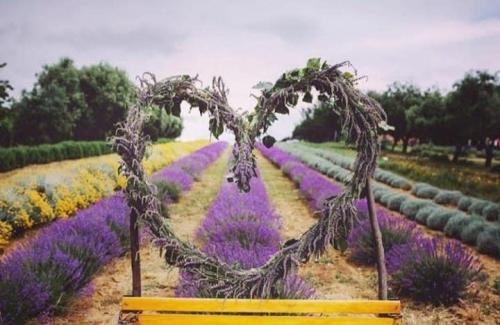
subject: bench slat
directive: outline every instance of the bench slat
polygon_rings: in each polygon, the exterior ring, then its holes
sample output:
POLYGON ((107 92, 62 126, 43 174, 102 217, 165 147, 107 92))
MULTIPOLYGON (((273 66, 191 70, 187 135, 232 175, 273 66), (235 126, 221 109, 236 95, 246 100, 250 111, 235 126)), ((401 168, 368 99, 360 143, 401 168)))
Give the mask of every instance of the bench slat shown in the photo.
POLYGON ((156 315, 139 315, 139 324, 144 325, 169 324, 204 324, 231 325, 248 324, 271 325, 283 324, 302 325, 330 324, 341 325, 361 324, 372 325, 390 325, 395 324, 395 320, 391 318, 346 317, 342 318, 317 317, 297 316, 269 316, 215 315, 181 315, 173 314, 163 315, 160 314, 156 315))
POLYGON ((192 312, 256 312, 279 313, 355 313, 400 314, 400 301, 352 300, 276 300, 254 299, 212 299, 190 298, 170 298, 148 297, 124 297, 122 301, 122 310, 167 311, 192 312))

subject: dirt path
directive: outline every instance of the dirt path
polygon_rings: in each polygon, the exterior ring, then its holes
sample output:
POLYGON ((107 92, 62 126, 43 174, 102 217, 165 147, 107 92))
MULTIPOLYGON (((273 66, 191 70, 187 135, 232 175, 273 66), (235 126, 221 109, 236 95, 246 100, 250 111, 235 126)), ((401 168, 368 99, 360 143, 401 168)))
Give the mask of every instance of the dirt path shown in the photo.
MULTIPOLYGON (((116 324, 118 319, 120 301, 122 296, 130 293, 131 287, 130 258, 128 255, 110 262, 94 279, 91 284, 94 290, 92 294, 79 298, 70 306, 65 314, 49 319, 50 324, 116 324)), ((178 203, 170 206, 172 225, 176 234, 186 240, 192 240, 194 232, 198 227, 210 205, 218 192, 226 172, 228 156, 227 152, 204 172, 200 181, 195 183, 192 189, 182 197, 178 203)), ((164 262, 158 255, 158 251, 150 245, 144 245, 141 249, 141 263, 143 296, 173 296, 178 276, 178 269, 166 266, 164 262)))
MULTIPOLYGON (((376 298, 376 273, 374 269, 356 267, 346 262, 346 257, 334 249, 330 249, 319 259, 302 266, 299 273, 314 286, 320 298, 333 299, 372 299, 376 298)), ((282 233, 286 239, 297 238, 317 221, 308 205, 293 182, 288 179, 282 172, 260 154, 258 154, 258 165, 269 194, 272 205, 282 218, 283 226, 282 233)))
MULTIPOLYGON (((358 267, 348 261, 346 256, 337 251, 331 249, 319 259, 300 267, 300 275, 314 286, 319 298, 336 299, 376 299, 376 273, 375 268, 358 267)), ((115 324, 119 313, 119 303, 122 296, 130 293, 130 274, 129 257, 125 256, 107 266, 92 283, 95 289, 92 295, 83 297, 70 306, 67 315, 50 319, 51 324, 115 324)), ((271 202, 282 218, 282 230, 284 239, 296 238, 316 221, 312 212, 294 184, 277 168, 258 153, 258 164, 269 194, 271 202)), ((499 305, 481 290, 473 290, 463 303, 451 308, 435 307, 416 304, 410 301, 403 301, 404 324, 495 324, 499 305)), ((184 239, 192 239, 194 233, 216 195, 223 180, 227 162, 227 154, 206 170, 200 182, 196 183, 191 191, 184 196, 179 203, 171 206, 172 222, 175 231, 184 239)), ((154 249, 146 245, 141 251, 143 277, 143 295, 148 296, 156 295, 163 296, 173 296, 178 273, 176 268, 167 268, 154 249)))
MULTIPOLYGON (((318 298, 335 299, 377 299, 377 276, 375 268, 365 267, 359 267, 349 262, 347 256, 330 248, 320 259, 308 263, 300 268, 300 275, 315 287, 318 298)), ((490 287, 473 286, 462 302, 452 307, 436 307, 416 303, 410 300, 402 300, 404 324, 500 324, 500 303, 498 297, 493 294, 490 287)), ((258 164, 272 203, 277 212, 281 215, 283 222, 283 232, 285 239, 296 238, 315 222, 312 212, 296 187, 283 173, 258 153, 258 164)), ((499 263, 487 257, 484 264, 488 271, 498 273, 499 263)))

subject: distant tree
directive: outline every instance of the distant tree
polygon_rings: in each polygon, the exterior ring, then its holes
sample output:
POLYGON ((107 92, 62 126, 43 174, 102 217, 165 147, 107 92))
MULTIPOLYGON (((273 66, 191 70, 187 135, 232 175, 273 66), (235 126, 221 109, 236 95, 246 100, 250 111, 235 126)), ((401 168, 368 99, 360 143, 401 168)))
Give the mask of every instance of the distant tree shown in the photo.
POLYGON ((442 143, 447 136, 448 131, 444 126, 445 109, 446 105, 445 98, 438 89, 427 89, 422 95, 418 104, 411 106, 406 112, 406 117, 407 127, 411 135, 420 139, 421 142, 426 142, 431 141, 434 143, 442 143))
POLYGON ((332 108, 332 105, 326 102, 323 102, 313 108, 309 108, 304 111, 304 118, 301 123, 294 128, 292 138, 301 139, 315 142, 319 142, 337 140, 336 137, 340 136, 340 122, 339 117, 332 108))
POLYGON ((486 71, 477 71, 473 73, 467 73, 464 78, 454 84, 453 91, 449 93, 446 108, 446 114, 445 119, 451 138, 449 142, 455 145, 455 149, 453 160, 455 163, 462 153, 463 147, 469 139, 476 140, 484 142, 487 137, 494 138, 498 137, 500 132, 500 86, 499 79, 497 74, 492 74, 486 71))
POLYGON ((150 115, 149 120, 145 123, 144 130, 145 134, 149 135, 152 140, 155 141, 160 138, 176 138, 180 136, 183 128, 182 121, 179 117, 169 114, 163 109, 154 106, 150 108, 150 115))
POLYGON ((123 120, 126 114, 128 108, 135 98, 135 87, 128 78, 126 72, 120 70, 105 63, 83 67, 80 71, 80 88, 85 100, 87 108, 83 111, 76 125, 75 132, 76 139, 83 140, 90 140, 103 139, 114 131, 116 123, 123 120))
POLYGON ((13 124, 15 142, 21 144, 30 144, 51 143, 69 139, 82 140, 103 140, 114 131, 116 123, 123 120, 129 106, 135 98, 135 86, 128 78, 125 72, 104 63, 77 69, 70 58, 64 58, 55 64, 44 66, 42 72, 37 75, 37 80, 32 90, 23 92, 19 101, 13 104, 12 109, 15 118, 13 124))
POLYGON ((24 91, 19 102, 14 103, 13 108, 16 112, 16 119, 14 123, 14 135, 16 143, 29 144, 51 143, 74 138, 74 130, 82 114, 87 108, 84 95, 80 88, 80 75, 72 60, 64 57, 56 64, 44 66, 42 72, 37 75, 38 79, 32 90, 28 92, 24 91))
POLYGON ((399 141, 402 141, 403 145, 403 152, 407 152, 408 140, 413 136, 412 131, 408 124, 407 112, 413 107, 419 105, 422 96, 420 91, 416 86, 409 84, 405 84, 394 82, 384 93, 370 92, 369 95, 375 99, 381 104, 387 115, 387 123, 395 128, 389 133, 394 137, 393 150, 399 141))
MULTIPOLYGON (((13 90, 13 88, 8 80, 1 80, 0 78, 0 107, 4 107, 10 100, 9 90, 13 90)), ((0 63, 0 69, 5 67, 8 64, 4 63, 0 63)))
MULTIPOLYGON (((13 115, 10 109, 7 107, 12 100, 8 92, 14 89, 13 88, 8 80, 0 79, 0 146, 8 146, 12 143, 13 121, 13 115)), ((6 63, 0 64, 0 69, 5 67, 6 63)))

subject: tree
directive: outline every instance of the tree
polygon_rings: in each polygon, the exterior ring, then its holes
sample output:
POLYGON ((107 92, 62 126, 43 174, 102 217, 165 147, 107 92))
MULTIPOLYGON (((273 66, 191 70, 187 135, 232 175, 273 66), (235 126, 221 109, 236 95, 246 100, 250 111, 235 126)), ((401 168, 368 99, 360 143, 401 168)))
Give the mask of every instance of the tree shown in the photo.
POLYGON ((455 146, 453 161, 456 162, 461 154, 463 147, 469 139, 483 142, 487 137, 494 138, 499 136, 500 124, 500 87, 498 74, 491 74, 486 71, 478 71, 471 73, 467 73, 463 79, 454 84, 453 91, 449 94, 446 106, 446 113, 445 120, 450 132, 451 138, 447 140, 455 146))
MULTIPOLYGON (((11 111, 7 106, 12 100, 9 94, 9 91, 14 89, 13 88, 8 80, 0 80, 0 146, 8 146, 12 143, 13 121, 13 115, 11 111)), ((5 63, 0 64, 0 68, 4 68, 7 64, 5 63)))
POLYGON ((14 103, 12 108, 13 114, 14 142, 21 144, 30 144, 51 143, 69 139, 82 140, 103 140, 113 132, 116 124, 124 119, 129 105, 135 98, 135 87, 129 80, 125 72, 104 63, 77 69, 70 58, 64 58, 55 64, 44 66, 42 72, 37 75, 37 80, 32 90, 23 92, 19 101, 14 103))
POLYGON ((443 138, 446 137, 447 131, 443 126, 444 125, 445 107, 445 97, 436 89, 428 89, 422 94, 421 99, 418 104, 409 108, 406 112, 407 127, 412 135, 425 142, 430 141, 434 143, 441 143, 443 138))
POLYGON ((83 67, 80 71, 80 88, 85 100, 87 108, 83 111, 81 116, 76 125, 75 132, 75 138, 81 140, 91 140, 104 139, 113 133, 116 123, 124 119, 128 108, 135 98, 135 87, 130 81, 125 72, 109 65, 105 63, 83 67))
POLYGON ((150 107, 149 117, 148 121, 144 124, 144 133, 150 136, 151 140, 155 141, 160 138, 176 138, 180 136, 183 128, 182 121, 180 118, 170 114, 167 114, 164 109, 162 109, 156 106, 150 107))
POLYGON ((57 64, 44 66, 33 89, 29 92, 23 91, 20 101, 14 104, 12 109, 16 111, 16 119, 14 123, 15 139, 16 143, 29 144, 51 143, 73 138, 75 127, 82 114, 87 108, 85 97, 80 88, 80 75, 72 60, 64 57, 57 64))
POLYGON ((412 130, 408 125, 407 113, 413 106, 417 106, 421 99, 421 91, 414 85, 395 82, 396 83, 391 84, 386 91, 380 94, 372 91, 368 94, 375 99, 381 104, 387 115, 387 123, 395 128, 391 133, 394 138, 393 150, 397 143, 402 140, 403 144, 403 152, 407 152, 408 141, 412 135, 412 130))
POLYGON ((332 104, 327 102, 323 102, 311 109, 306 109, 304 113, 304 118, 302 122, 294 128, 292 136, 293 138, 306 140, 314 142, 319 142, 336 140, 341 129, 339 116, 332 108, 332 104))

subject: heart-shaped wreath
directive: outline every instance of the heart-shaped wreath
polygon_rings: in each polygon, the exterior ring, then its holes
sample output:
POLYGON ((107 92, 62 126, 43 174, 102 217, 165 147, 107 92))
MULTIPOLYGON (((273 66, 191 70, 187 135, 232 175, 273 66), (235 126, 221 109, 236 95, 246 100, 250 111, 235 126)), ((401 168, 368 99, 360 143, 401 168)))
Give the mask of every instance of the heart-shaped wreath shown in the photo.
MULTIPOLYGON (((361 196, 367 181, 375 169, 378 150, 377 143, 377 128, 385 119, 385 114, 379 104, 356 88, 357 80, 356 73, 342 72, 341 68, 350 66, 349 61, 331 66, 319 59, 310 59, 305 68, 292 70, 283 74, 275 83, 260 83, 256 86, 260 91, 254 112, 247 114, 239 114, 228 104, 226 88, 222 78, 214 78, 211 87, 201 88, 198 78, 185 75, 172 77, 157 82, 153 74, 147 73, 140 79, 137 104, 130 109, 126 120, 118 129, 113 141, 115 149, 122 158, 120 172, 127 177, 126 195, 131 212, 149 229, 167 264, 187 270, 212 297, 252 297, 271 298, 273 284, 285 279, 291 272, 295 272, 299 264, 307 262, 312 256, 320 256, 329 245, 343 247, 357 213, 353 201, 361 196), (317 223, 302 234, 299 239, 285 246, 271 257, 264 266, 247 270, 223 263, 205 254, 191 244, 180 239, 174 234, 166 219, 160 214, 160 203, 155 195, 156 189, 148 180, 141 164, 150 141, 142 132, 147 116, 146 109, 152 105, 160 106, 172 114, 179 115, 182 101, 186 102, 193 108, 197 108, 201 114, 208 113, 210 117, 209 129, 216 138, 227 128, 234 133, 236 143, 233 148, 233 159, 230 169, 239 188, 248 192, 250 179, 257 176, 255 157, 253 153, 255 140, 265 133, 269 127, 277 118, 276 114, 286 114, 301 101, 311 103, 315 95, 319 101, 328 101, 341 118, 343 127, 349 138, 357 146, 357 155, 354 165, 354 174, 349 184, 341 194, 327 200, 317 223)), ((274 139, 266 138, 266 143, 271 146, 274 139)))

